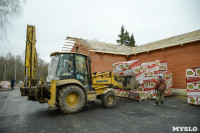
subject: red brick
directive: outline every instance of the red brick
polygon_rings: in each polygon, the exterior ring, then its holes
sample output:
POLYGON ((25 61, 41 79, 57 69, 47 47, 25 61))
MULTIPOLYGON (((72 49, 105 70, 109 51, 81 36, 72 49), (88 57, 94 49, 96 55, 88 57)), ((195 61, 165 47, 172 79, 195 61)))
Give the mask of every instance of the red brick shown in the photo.
POLYGON ((92 72, 112 71, 112 64, 117 62, 124 61, 139 59, 142 63, 145 62, 149 62, 157 60, 166 60, 168 63, 168 69, 172 71, 173 75, 173 87, 176 88, 186 88, 186 82, 185 69, 196 67, 200 67, 200 41, 197 42, 193 42, 188 44, 184 44, 183 46, 180 45, 166 48, 152 51, 148 52, 141 53, 134 55, 130 55, 129 57, 122 55, 106 54, 105 52, 104 54, 95 52, 90 52, 88 51, 92 48, 86 46, 82 46, 75 44, 73 48, 72 47, 72 52, 76 52, 76 48, 78 45, 79 49, 79 53, 88 54, 91 56, 92 62, 92 72))

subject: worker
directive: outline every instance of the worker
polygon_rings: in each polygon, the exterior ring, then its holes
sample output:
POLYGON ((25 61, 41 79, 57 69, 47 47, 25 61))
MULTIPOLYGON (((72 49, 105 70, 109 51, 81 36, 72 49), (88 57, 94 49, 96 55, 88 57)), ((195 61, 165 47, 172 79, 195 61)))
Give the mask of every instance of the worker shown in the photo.
POLYGON ((14 85, 15 81, 13 77, 10 82, 11 82, 11 86, 12 90, 14 89, 14 85))
POLYGON ((156 83, 155 91, 157 91, 156 96, 156 101, 155 105, 158 105, 159 101, 160 97, 161 99, 161 104, 163 104, 164 100, 164 93, 166 89, 166 85, 165 81, 162 77, 164 76, 160 75, 159 76, 159 77, 156 83))

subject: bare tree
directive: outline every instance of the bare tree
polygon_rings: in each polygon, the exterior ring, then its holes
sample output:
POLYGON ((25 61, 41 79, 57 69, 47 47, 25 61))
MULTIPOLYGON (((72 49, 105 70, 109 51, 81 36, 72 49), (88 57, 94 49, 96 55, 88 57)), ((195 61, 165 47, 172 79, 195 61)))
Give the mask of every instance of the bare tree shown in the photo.
MULTIPOLYGON (((14 55, 10 52, 9 52, 5 55, 0 55, 0 82, 4 80, 8 80, 9 81, 10 79, 15 77, 15 69, 16 71, 16 79, 17 81, 22 80, 23 82, 24 78, 24 66, 25 62, 23 58, 23 55, 14 55)), ((38 57, 38 69, 36 74, 36 78, 43 78, 45 80, 48 74, 48 62, 47 62, 42 59, 38 57)))
MULTIPOLYGON (((0 32, 0 39, 5 39, 6 35, 6 27, 11 24, 11 19, 12 17, 16 17, 21 15, 22 9, 21 0, 0 0, 0 28, 2 32, 0 32)), ((23 0, 24 2, 26 1, 24 0, 23 0)))
POLYGON ((42 59, 40 58, 38 58, 38 69, 36 74, 36 78, 40 78, 39 79, 41 78, 45 80, 46 80, 48 73, 48 63, 42 59))
POLYGON ((4 79, 4 75, 5 67, 5 59, 3 55, 1 55, 0 58, 0 82, 4 79))

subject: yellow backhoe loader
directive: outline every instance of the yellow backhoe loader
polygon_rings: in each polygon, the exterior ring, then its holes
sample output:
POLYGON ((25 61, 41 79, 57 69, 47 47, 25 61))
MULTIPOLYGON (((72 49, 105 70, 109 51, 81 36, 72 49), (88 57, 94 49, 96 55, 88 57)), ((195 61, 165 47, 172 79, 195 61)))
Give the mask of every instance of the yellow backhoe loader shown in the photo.
POLYGON ((65 52, 55 52, 51 54, 51 61, 49 65, 47 81, 46 85, 42 79, 35 79, 35 75, 37 71, 37 64, 36 43, 36 39, 35 26, 27 25, 26 49, 24 78, 25 77, 23 86, 20 89, 22 96, 28 96, 28 99, 38 101, 41 103, 48 103, 50 109, 58 109, 62 112, 67 114, 74 113, 80 111, 86 102, 94 101, 97 99, 101 99, 102 103, 105 107, 114 107, 116 103, 116 97, 113 88, 109 88, 108 86, 103 84, 98 86, 92 86, 91 61, 90 57, 87 55, 77 53, 65 52))

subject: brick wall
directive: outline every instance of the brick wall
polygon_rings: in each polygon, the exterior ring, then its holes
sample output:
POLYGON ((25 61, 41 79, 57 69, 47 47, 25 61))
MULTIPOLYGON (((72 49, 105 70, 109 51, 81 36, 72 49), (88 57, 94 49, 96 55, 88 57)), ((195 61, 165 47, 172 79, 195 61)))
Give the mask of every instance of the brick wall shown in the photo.
POLYGON ((93 53, 95 52, 92 53, 93 55, 90 54, 92 58, 92 72, 97 72, 112 71, 112 64, 117 62, 126 61, 128 60, 126 56, 120 55, 107 54, 103 53, 105 54, 99 53, 93 53))
POLYGON ((80 45, 78 45, 75 43, 71 51, 72 52, 76 52, 76 47, 78 47, 78 53, 80 53, 88 55, 89 52, 87 51, 92 48, 89 48, 91 47, 80 45))
POLYGON ((76 52, 76 47, 78 46, 79 48, 79 53, 89 54, 87 53, 89 53, 92 59, 92 63, 91 68, 92 66, 92 72, 96 72, 111 71, 112 69, 112 64, 117 62, 124 61, 139 59, 142 63, 145 62, 149 62, 157 60, 166 60, 168 63, 168 68, 172 71, 173 75, 173 80, 174 88, 186 88, 186 84, 185 69, 196 67, 200 67, 200 41, 188 44, 184 44, 183 46, 176 46, 158 50, 151 51, 148 53, 141 53, 136 55, 132 55, 128 57, 122 55, 106 54, 91 52, 87 51, 92 48, 84 46, 77 45, 75 44, 72 50, 72 52, 76 52))
POLYGON ((138 59, 143 63, 144 62, 148 62, 158 60, 165 60, 168 62, 168 66, 169 70, 171 70, 173 74, 173 87, 176 88, 186 88, 186 78, 185 69, 196 67, 200 67, 200 42, 193 42, 195 43, 185 44, 182 46, 176 46, 163 49, 165 50, 160 49, 160 50, 151 51, 148 53, 143 53, 135 55, 130 56, 129 59, 129 60, 133 60, 138 59))

